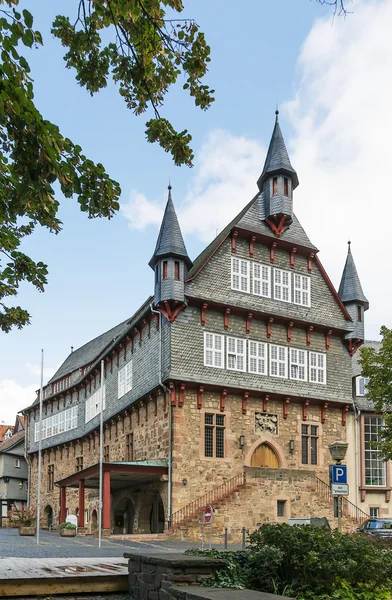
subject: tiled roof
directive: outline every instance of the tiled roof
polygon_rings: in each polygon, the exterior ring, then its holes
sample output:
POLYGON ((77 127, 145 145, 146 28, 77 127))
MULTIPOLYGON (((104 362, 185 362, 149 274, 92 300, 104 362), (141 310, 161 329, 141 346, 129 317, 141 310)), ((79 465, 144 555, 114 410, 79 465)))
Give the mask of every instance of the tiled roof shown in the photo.
POLYGON ((193 265, 188 255, 184 242, 176 213, 174 207, 171 194, 171 186, 169 186, 169 190, 168 199, 165 210, 154 253, 149 263, 152 269, 160 257, 169 256, 173 256, 182 258, 189 268, 193 265))
POLYGON ((265 179, 274 173, 281 172, 286 172, 291 176, 294 190, 299 184, 297 173, 293 168, 290 161, 285 144, 278 120, 278 111, 276 111, 276 120, 269 147, 263 170, 257 183, 261 191, 265 179))
POLYGON ((355 301, 362 302, 366 311, 369 307, 369 303, 363 292, 353 257, 351 250, 350 241, 349 244, 347 257, 340 284, 338 293, 343 303, 355 301))
POLYGON ((10 438, 7 440, 0 443, 0 452, 2 452, 11 448, 25 438, 25 431, 23 430, 14 435, 10 438))

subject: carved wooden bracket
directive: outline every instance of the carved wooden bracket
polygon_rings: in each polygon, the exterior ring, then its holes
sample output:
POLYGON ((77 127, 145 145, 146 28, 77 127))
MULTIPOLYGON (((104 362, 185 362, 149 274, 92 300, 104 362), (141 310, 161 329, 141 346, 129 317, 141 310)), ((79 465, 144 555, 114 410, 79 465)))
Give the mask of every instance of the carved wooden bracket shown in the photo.
POLYGON ((295 255, 297 252, 297 248, 295 247, 293 247, 291 252, 290 255, 290 268, 292 268, 293 269, 295 265, 295 255))
POLYGON ((272 324, 274 320, 273 317, 269 317, 267 321, 267 338, 271 338, 272 328, 272 324))
POLYGON ((288 324, 287 322, 287 341, 290 342, 291 342, 291 331, 294 325, 294 324, 291 320, 288 324))
POLYGON ((134 329, 135 335, 139 337, 139 345, 143 344, 142 343, 142 333, 140 329, 139 331, 139 329, 135 327, 134 329))
POLYGON ((151 323, 150 319, 143 318, 143 325, 147 327, 148 333, 147 332, 149 338, 150 337, 151 329, 151 323))
POLYGON ((253 313, 248 313, 248 316, 246 322, 246 333, 248 334, 250 333, 250 329, 251 321, 253 317, 253 313))
POLYGON ((236 240, 238 236, 238 231, 234 231, 232 235, 231 242, 231 249, 233 253, 236 253, 236 240))
POLYGON ((315 256, 315 254, 314 253, 310 253, 308 256, 308 272, 311 273, 312 271, 312 262, 315 256))
POLYGON ((286 419, 287 419, 288 413, 288 405, 290 402, 290 398, 286 398, 284 401, 283 406, 283 418, 286 419))
POLYGON ((204 388, 204 386, 200 386, 198 390, 197 399, 197 408, 200 409, 202 408, 202 403, 204 388))
POLYGON ((309 401, 305 401, 302 406, 302 420, 305 421, 308 419, 307 413, 307 409, 309 405, 309 401))
POLYGON ((222 413, 225 409, 225 402, 227 395, 227 390, 225 389, 223 389, 221 394, 220 403, 220 410, 222 413))
POLYGON ((265 414, 268 410, 269 395, 265 395, 264 399, 263 400, 263 412, 265 412, 265 414))
POLYGON ((325 337, 325 348, 328 349, 330 348, 330 338, 332 334, 332 329, 328 330, 324 333, 325 337))
POLYGON ((306 334, 306 344, 309 346, 311 342, 311 333, 314 329, 314 326, 311 325, 307 327, 306 334))
POLYGON ((273 263, 274 263, 275 257, 275 249, 277 246, 277 242, 273 242, 270 249, 270 262, 273 263))
POLYGON ((324 403, 321 408, 321 423, 323 424, 326 422, 327 414, 328 403, 324 403))
POLYGON ((254 253, 254 244, 256 240, 256 236, 252 236, 250 240, 249 249, 249 253, 250 257, 253 257, 254 253))
POLYGON ((208 307, 208 305, 207 303, 203 303, 201 310, 201 325, 203 326, 205 325, 206 315, 206 311, 208 307))
POLYGON ((181 407, 183 406, 184 402, 184 396, 185 384, 182 383, 180 386, 179 395, 178 406, 181 407))
POLYGON ((171 395, 171 406, 176 406, 176 392, 174 384, 171 381, 169 384, 169 387, 171 395))
POLYGON ((242 413, 245 414, 246 414, 247 410, 247 400, 249 396, 249 392, 245 392, 243 395, 242 400, 242 413))
POLYGON ((346 406, 342 408, 342 425, 345 426, 346 426, 347 418, 347 413, 349 410, 349 405, 344 405, 346 406))
POLYGON ((231 309, 230 308, 226 308, 225 310, 224 317, 224 329, 227 330, 229 326, 229 314, 231 313, 231 309))

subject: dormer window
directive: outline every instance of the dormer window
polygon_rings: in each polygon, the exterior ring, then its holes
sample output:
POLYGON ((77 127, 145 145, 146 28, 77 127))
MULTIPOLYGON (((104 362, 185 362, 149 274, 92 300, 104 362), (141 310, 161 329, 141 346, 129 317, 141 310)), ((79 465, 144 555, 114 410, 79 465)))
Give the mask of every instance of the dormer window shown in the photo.
POLYGON ((357 320, 358 322, 362 322, 362 307, 359 305, 357 305, 357 320))
POLYGON ((164 280, 168 279, 168 261, 163 261, 162 266, 162 279, 164 280))
POLYGON ((278 179, 277 177, 273 177, 273 181, 272 185, 273 189, 273 195, 277 195, 278 193, 278 179))
POLYGON ((288 178, 286 177, 284 177, 284 195, 288 197, 289 195, 289 189, 288 178))
POLYGON ((180 265, 179 261, 175 261, 174 264, 174 279, 176 280, 180 280, 180 265))

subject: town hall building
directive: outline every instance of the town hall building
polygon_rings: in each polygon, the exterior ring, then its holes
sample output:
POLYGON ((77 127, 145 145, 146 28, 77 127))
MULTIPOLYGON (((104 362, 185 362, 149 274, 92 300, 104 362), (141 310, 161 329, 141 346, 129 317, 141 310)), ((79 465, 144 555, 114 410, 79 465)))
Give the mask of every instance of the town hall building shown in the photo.
MULTIPOLYGON (((43 398, 41 506, 43 522, 61 523, 69 512, 78 515, 79 531, 94 531, 97 527, 98 506, 100 393, 103 384, 103 527, 105 534, 158 533, 165 530, 191 537, 199 534, 201 510, 208 503, 215 509, 214 527, 218 536, 226 525, 235 539, 241 527, 252 529, 259 523, 314 516, 334 519, 334 506, 328 491, 329 443, 347 439, 347 415, 353 411, 352 382, 352 358, 364 340, 364 313, 369 303, 353 284, 352 253, 337 293, 318 257, 318 252, 294 214, 294 194, 299 182, 285 146, 277 114, 266 160, 257 183, 257 194, 194 261, 189 258, 174 207, 171 186, 156 246, 149 264, 154 274, 153 293, 133 316, 71 353, 45 387, 43 398), (101 360, 104 364, 104 378, 101 382, 101 360)), ((26 447, 30 468, 30 504, 36 503, 39 429, 39 398, 26 411, 26 447)))

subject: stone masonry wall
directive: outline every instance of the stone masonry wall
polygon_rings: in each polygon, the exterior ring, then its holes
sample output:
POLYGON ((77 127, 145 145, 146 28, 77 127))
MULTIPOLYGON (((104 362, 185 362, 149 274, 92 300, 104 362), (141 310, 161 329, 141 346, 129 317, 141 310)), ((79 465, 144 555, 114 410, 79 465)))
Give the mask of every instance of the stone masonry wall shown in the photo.
MULTIPOLYGON (((168 416, 169 402, 165 402, 163 395, 157 398, 157 412, 155 416, 155 401, 146 402, 144 407, 137 411, 130 411, 130 415, 109 422, 104 430, 104 446, 109 446, 109 462, 118 462, 126 460, 126 435, 133 432, 133 460, 141 460, 167 458, 169 439, 169 421, 168 416)), ((50 505, 54 512, 53 524, 57 524, 59 505, 59 489, 55 486, 52 491, 48 491, 48 465, 54 465, 54 481, 59 481, 72 474, 77 470, 77 458, 83 457, 83 465, 84 469, 99 462, 99 434, 94 432, 91 436, 82 437, 74 443, 57 445, 49 449, 43 451, 41 479, 41 494, 42 522, 45 523, 45 506, 50 505)), ((37 499, 37 454, 32 458, 30 489, 30 503, 35 506, 37 499)), ((91 525, 91 513, 94 509, 98 511, 98 490, 85 488, 85 507, 89 512, 89 520, 91 525)), ((78 490, 67 488, 67 506, 73 515, 78 505, 78 490)), ((158 485, 165 507, 167 494, 167 483, 162 482, 158 485)), ((130 483, 126 482, 123 487, 130 488, 130 483)), ((116 502, 111 504, 114 511, 116 502)), ((117 493, 119 499, 122 493, 117 493)))
MULTIPOLYGON (((204 392, 202 409, 197 409, 197 390, 186 390, 184 394, 184 407, 174 409, 173 450, 173 512, 177 510, 243 471, 245 465, 250 465, 253 453, 259 444, 266 442, 273 448, 279 459, 279 466, 284 469, 292 469, 305 475, 310 472, 315 473, 326 482, 330 481, 328 471, 330 460, 328 445, 338 439, 346 440, 346 429, 342 424, 342 410, 331 405, 327 410, 325 423, 321 424, 321 406, 310 404, 307 411, 307 421, 302 420, 302 404, 293 402, 288 405, 287 419, 283 418, 283 401, 269 401, 268 406, 268 414, 276 415, 278 420, 278 435, 255 430, 255 413, 263 413, 262 399, 249 396, 246 413, 242 414, 242 400, 240 396, 227 394, 224 412, 220 412, 220 394, 216 392, 204 392), (221 414, 225 415, 225 458, 206 458, 204 454, 204 421, 206 412, 221 414), (318 425, 318 465, 303 465, 301 461, 301 424, 318 425), (239 448, 239 437, 244 436, 244 449, 239 448), (290 440, 294 440, 294 452, 290 454, 290 440), (186 485, 182 484, 186 478, 186 485)), ((260 510, 260 517, 256 521, 262 521, 261 515, 268 509, 259 507, 256 503, 255 510, 260 510)))

